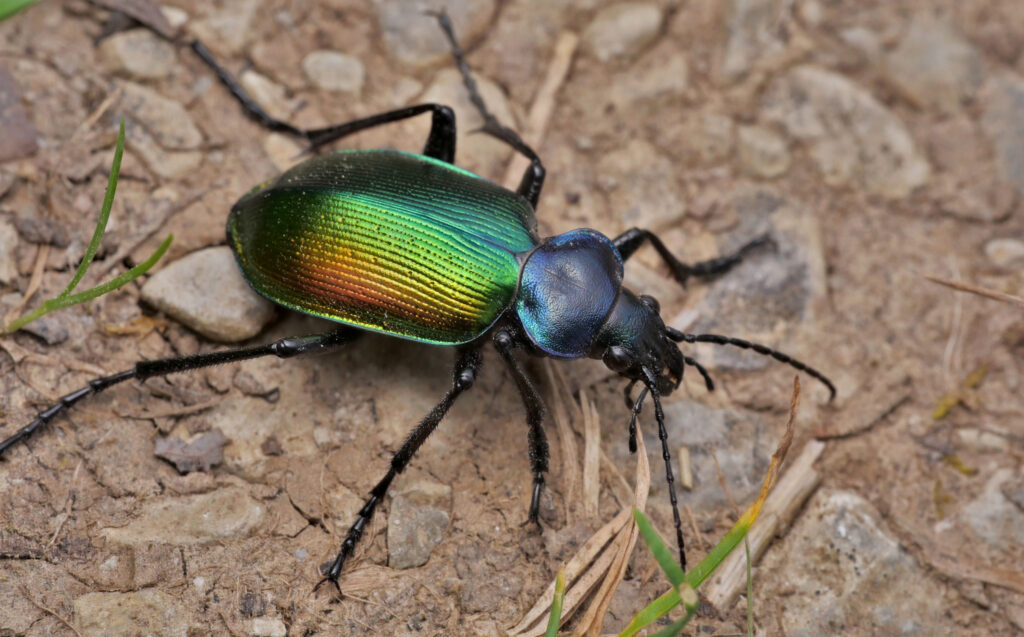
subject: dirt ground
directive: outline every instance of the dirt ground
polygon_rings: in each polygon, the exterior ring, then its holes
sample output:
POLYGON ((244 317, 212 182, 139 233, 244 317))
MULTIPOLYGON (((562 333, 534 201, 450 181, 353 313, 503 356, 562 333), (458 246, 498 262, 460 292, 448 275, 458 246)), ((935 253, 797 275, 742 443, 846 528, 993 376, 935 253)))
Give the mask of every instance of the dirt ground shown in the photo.
MULTIPOLYGON (((753 570, 755 631, 764 635, 1008 635, 1024 633, 1024 306, 953 291, 924 277, 955 279, 1019 297, 1024 293, 1024 11, 1015 0, 918 1, 756 0, 631 3, 462 0, 447 5, 497 115, 522 129, 564 31, 581 36, 539 149, 549 173, 537 214, 545 234, 588 225, 612 236, 632 226, 649 227, 684 261, 711 258, 767 231, 775 241, 725 277, 680 289, 646 247, 627 264, 627 285, 658 297, 666 323, 765 342, 823 371, 838 385, 837 400, 806 375, 794 454, 816 435, 827 443, 816 465, 822 483, 753 570)), ((0 462, 0 634, 500 635, 517 623, 583 541, 620 510, 614 475, 602 470, 598 514, 588 516, 568 482, 562 443, 551 426, 552 460, 540 531, 524 525, 531 487, 523 411, 513 384, 491 350, 475 390, 461 399, 392 490, 341 580, 346 597, 312 587, 405 433, 449 387, 452 354, 439 348, 370 335, 336 354, 306 359, 264 360, 120 386, 83 402, 0 462), (222 464, 183 475, 153 452, 157 439, 190 439, 215 428, 229 439, 222 464), (394 568, 403 545, 388 536, 401 507, 441 523, 438 543, 422 566, 394 568)), ((170 232, 176 239, 157 271, 198 250, 224 244, 224 219, 235 199, 291 162, 301 146, 252 123, 187 46, 169 46, 99 5, 74 0, 40 3, 0 25, 0 146, 0 312, 16 309, 38 270, 41 286, 27 306, 60 293, 81 257, 101 204, 118 121, 127 118, 127 148, 109 229, 86 286, 143 261, 170 232)), ((312 128, 427 100, 455 101, 460 123, 458 164, 501 182, 509 153, 491 140, 468 134, 474 123, 424 6, 388 0, 226 0, 214 3, 171 1, 171 26, 202 37, 229 69, 254 71, 246 84, 273 113, 312 128)), ((688 351, 707 365, 719 387, 709 395, 694 373, 666 403, 673 452, 686 444, 694 457, 695 488, 682 494, 691 564, 736 520, 712 467, 716 458, 740 507, 751 501, 785 421, 793 372, 751 353, 702 346, 688 351)), ((224 347, 140 301, 140 283, 50 316, 28 332, 0 338, 0 435, 7 435, 66 393, 141 360, 210 351, 224 347)), ((606 455, 632 480, 621 382, 596 362, 559 363, 572 388, 596 402, 606 455)), ((602 630, 612 633, 667 587, 644 548, 638 547, 602 630)), ((429 123, 416 121, 360 134, 338 146, 420 149, 429 123)), ((648 511, 666 538, 673 527, 649 408, 641 420, 654 474, 648 511)), ((687 634, 746 635, 746 599, 732 607, 702 610, 687 634)), ((251 343, 324 330, 319 320, 279 311, 251 343)))

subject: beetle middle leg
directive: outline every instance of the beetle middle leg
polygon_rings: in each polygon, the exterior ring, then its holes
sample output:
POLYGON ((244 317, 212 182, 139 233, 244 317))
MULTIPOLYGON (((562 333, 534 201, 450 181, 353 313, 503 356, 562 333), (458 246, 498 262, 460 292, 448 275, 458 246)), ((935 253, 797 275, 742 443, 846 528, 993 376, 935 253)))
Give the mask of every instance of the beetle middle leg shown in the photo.
POLYGON ((692 264, 683 263, 672 254, 657 235, 645 229, 631 228, 612 240, 624 261, 629 259, 644 242, 650 242, 669 268, 674 278, 681 284, 685 284, 691 276, 704 277, 714 276, 726 272, 741 262, 752 250, 771 242, 770 237, 762 236, 749 242, 733 253, 723 256, 692 264))
POLYGON ((332 126, 314 129, 303 129, 270 116, 245 90, 241 85, 224 67, 220 65, 203 43, 195 39, 191 44, 192 49, 217 75, 220 80, 253 120, 269 130, 286 133, 306 139, 310 144, 306 152, 311 152, 341 138, 369 128, 410 118, 429 111, 433 114, 432 123, 423 154, 452 164, 454 160, 456 141, 455 113, 447 106, 434 103, 425 103, 402 108, 332 126))
POLYGON ((353 552, 375 512, 377 506, 386 494, 394 478, 406 468, 415 454, 426 440, 436 429, 443 418, 459 396, 472 387, 482 363, 482 359, 478 347, 469 346, 459 349, 458 359, 454 368, 452 387, 441 400, 410 433, 399 449, 392 457, 389 469, 383 478, 372 489, 354 524, 350 528, 339 552, 317 587, 330 580, 340 592, 339 577, 345 561, 353 552))

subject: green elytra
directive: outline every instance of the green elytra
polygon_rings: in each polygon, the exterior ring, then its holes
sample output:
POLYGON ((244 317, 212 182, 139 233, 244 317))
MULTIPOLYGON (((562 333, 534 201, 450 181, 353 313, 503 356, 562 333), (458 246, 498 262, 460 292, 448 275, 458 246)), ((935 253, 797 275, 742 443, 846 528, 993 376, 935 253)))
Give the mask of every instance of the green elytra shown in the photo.
POLYGON ((472 173, 430 157, 390 150, 349 150, 314 157, 247 193, 232 209, 227 226, 229 240, 246 280, 262 295, 291 309, 371 330, 435 344, 459 344, 475 340, 489 328, 509 306, 515 295, 520 265, 517 256, 532 250, 537 242, 532 208, 522 197, 472 173))

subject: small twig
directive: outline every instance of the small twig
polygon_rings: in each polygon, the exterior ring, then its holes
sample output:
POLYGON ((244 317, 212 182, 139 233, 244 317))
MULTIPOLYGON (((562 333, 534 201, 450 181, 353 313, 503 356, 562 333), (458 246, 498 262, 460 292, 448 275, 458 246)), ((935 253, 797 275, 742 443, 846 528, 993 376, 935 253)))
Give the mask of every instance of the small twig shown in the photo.
POLYGON ((34 606, 40 610, 54 617, 63 624, 78 637, 82 637, 81 633, 67 620, 55 611, 45 606, 32 597, 27 588, 23 585, 19 585, 20 591, 25 598, 34 606))
POLYGON ((739 508, 736 502, 733 498, 727 484, 726 479, 715 454, 714 451, 709 449, 709 452, 715 465, 717 477, 722 488, 730 504, 734 514, 738 516, 739 514, 739 508))
POLYGON ((54 533, 47 545, 47 550, 53 546, 66 522, 70 517, 73 503, 75 496, 74 489, 74 485, 84 461, 80 459, 74 471, 70 481, 68 493, 60 520, 54 533))
POLYGON ((218 613, 223 622, 233 637, 241 637, 240 635, 233 627, 229 622, 223 610, 218 610, 218 613))
POLYGON ((689 504, 684 504, 684 509, 690 522, 694 535, 697 540, 698 545, 697 547, 699 551, 703 551, 707 548, 707 543, 699 528, 694 514, 689 504))
POLYGON ((583 511, 585 516, 592 519, 597 518, 598 514, 600 490, 600 420, 594 406, 581 390, 580 397, 580 403, 583 411, 584 435, 583 492, 583 511))
POLYGON ((50 244, 41 244, 38 249, 33 269, 30 280, 22 299, 15 308, 4 317, 4 328, 0 333, 6 330, 6 324, 12 321, 21 314, 23 310, 28 303, 41 286, 41 280, 50 250, 50 244))
POLYGON ((1000 292, 963 282, 949 280, 925 274, 925 278, 935 283, 949 287, 955 290, 969 293, 999 301, 1015 304, 1024 307, 1024 298, 1000 292))
POLYGON ((219 404, 222 399, 218 398, 213 400, 202 403, 181 407, 174 407, 158 410, 135 412, 123 410, 116 410, 118 417, 142 420, 175 417, 189 415, 207 410, 219 404))
MULTIPOLYGON (((536 147, 544 137, 555 105, 555 96, 566 79, 579 38, 573 32, 563 32, 559 37, 543 83, 536 96, 529 112, 522 137, 529 144, 536 147)), ((502 182, 506 187, 515 188, 530 162, 524 157, 516 155, 509 164, 502 182)))

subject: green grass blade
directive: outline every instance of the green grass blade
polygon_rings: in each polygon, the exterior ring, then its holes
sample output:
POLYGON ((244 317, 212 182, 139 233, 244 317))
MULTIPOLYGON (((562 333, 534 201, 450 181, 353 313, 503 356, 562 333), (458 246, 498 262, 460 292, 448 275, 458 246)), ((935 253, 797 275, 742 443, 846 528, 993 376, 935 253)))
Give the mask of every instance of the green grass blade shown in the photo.
POLYGON ((165 253, 173 240, 173 235, 169 235, 146 261, 137 265, 126 272, 111 280, 85 291, 69 296, 58 297, 47 301, 34 311, 18 319, 7 326, 6 332, 11 333, 17 330, 40 317, 53 311, 91 300, 119 288, 148 271, 165 253))
MULTIPOLYGON (((729 554, 745 537, 756 516, 744 514, 722 539, 695 568, 685 575, 685 584, 695 590, 707 579, 729 554)), ((682 602, 679 592, 673 589, 660 597, 639 612, 621 634, 621 637, 630 637, 665 615, 682 602)))
POLYGON ((36 0, 0 0, 0 21, 7 19, 23 9, 38 1, 36 0))
POLYGON ((57 298, 64 298, 68 297, 84 276, 88 268, 91 264, 98 250, 108 222, 118 181, 124 146, 125 126, 123 117, 120 123, 119 132, 114 157, 103 204, 99 218, 90 242, 74 276, 64 291, 59 294, 57 298))
POLYGON ((545 637, 557 637, 558 628, 560 624, 566 586, 564 570, 560 568, 556 577, 555 590, 549 620, 545 634, 545 637))
POLYGON ((674 556, 654 529, 650 522, 640 510, 634 508, 633 512, 640 534, 669 580, 676 589, 686 581, 686 575, 676 562, 674 556))

